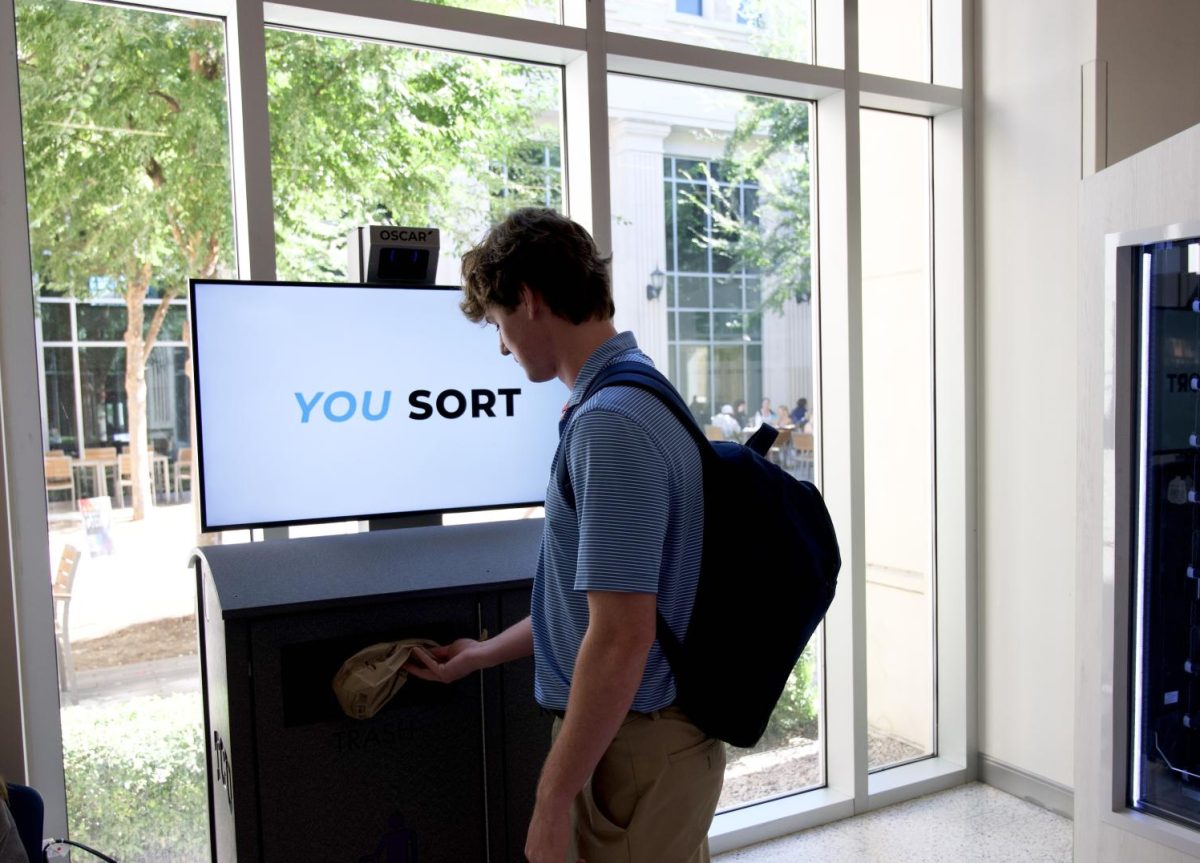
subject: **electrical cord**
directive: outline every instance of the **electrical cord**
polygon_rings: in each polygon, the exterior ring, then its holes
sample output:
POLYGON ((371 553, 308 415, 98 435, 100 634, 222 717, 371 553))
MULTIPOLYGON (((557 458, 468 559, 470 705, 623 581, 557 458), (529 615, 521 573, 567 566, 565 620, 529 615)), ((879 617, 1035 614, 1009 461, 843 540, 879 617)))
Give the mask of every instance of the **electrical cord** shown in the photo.
POLYGON ((81 849, 88 852, 107 863, 120 863, 116 860, 103 853, 84 844, 64 839, 50 839, 43 848, 42 859, 43 863, 47 863, 50 859, 49 855, 51 850, 55 850, 59 855, 67 850, 64 846, 70 846, 81 849))

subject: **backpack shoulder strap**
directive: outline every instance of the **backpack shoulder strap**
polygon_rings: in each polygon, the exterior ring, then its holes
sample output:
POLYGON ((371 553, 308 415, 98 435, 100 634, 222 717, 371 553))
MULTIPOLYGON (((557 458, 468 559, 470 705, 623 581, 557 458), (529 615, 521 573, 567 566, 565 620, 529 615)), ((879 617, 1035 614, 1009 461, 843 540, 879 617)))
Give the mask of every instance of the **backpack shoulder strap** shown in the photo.
MULTIPOLYGON (((600 371, 585 392, 581 403, 606 387, 619 385, 632 386, 654 394, 672 411, 683 426, 692 436, 698 447, 703 471, 711 461, 718 458, 711 444, 699 428, 691 412, 674 386, 654 366, 636 361, 624 361, 609 365, 600 371)), ((656 607, 656 634, 660 647, 672 668, 680 668, 683 661, 683 648, 680 639, 673 633, 661 612, 656 607)), ((564 491, 573 505, 574 499, 565 467, 562 472, 564 479, 564 491)))
MULTIPOLYGON (((696 424, 694 418, 673 386, 659 371, 649 364, 636 361, 624 361, 611 364, 600 370, 584 392, 579 403, 580 407, 600 391, 608 387, 622 385, 633 386, 656 395, 675 415, 696 441, 700 451, 702 465, 715 456, 709 443, 696 424)), ((564 496, 570 506, 574 507, 575 501, 563 450, 560 446, 556 459, 560 464, 560 486, 564 496)))
POLYGON ((632 386, 654 394, 673 412, 701 449, 703 459, 711 455, 711 446, 697 425, 694 417, 673 385, 655 368, 649 364, 636 361, 624 361, 609 365, 600 371, 590 384, 583 397, 584 402, 604 388, 620 385, 632 386))
MULTIPOLYGON (((584 401, 606 386, 620 385, 633 386, 655 394, 669 407, 695 440, 701 451, 702 461, 706 463, 716 456, 712 446, 697 424, 694 417, 673 385, 655 367, 636 361, 625 361, 610 365, 600 371, 584 393, 584 401)), ((746 442, 745 446, 762 456, 766 455, 778 436, 777 430, 768 423, 763 423, 746 442)))

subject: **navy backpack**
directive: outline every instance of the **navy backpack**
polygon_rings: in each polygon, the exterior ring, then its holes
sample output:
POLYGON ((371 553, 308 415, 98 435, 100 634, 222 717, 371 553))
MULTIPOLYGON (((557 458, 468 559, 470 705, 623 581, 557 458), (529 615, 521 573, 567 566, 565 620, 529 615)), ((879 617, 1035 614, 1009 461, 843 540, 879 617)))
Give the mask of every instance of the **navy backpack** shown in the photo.
MULTIPOLYGON (((645 362, 627 361, 609 365, 590 383, 584 401, 606 386, 633 386, 655 394, 671 409, 695 439, 701 455, 705 506, 704 539, 697 594, 684 640, 676 639, 660 613, 657 618, 657 638, 677 681, 677 704, 698 727, 710 735, 742 748, 755 745, 762 736, 794 666, 833 599, 841 559, 833 524, 820 494, 812 483, 794 478, 764 457, 778 433, 765 424, 744 445, 731 441, 708 441, 678 392, 662 374, 645 362), (747 564, 751 557, 772 562, 768 567, 747 564)), ((565 499, 573 505, 574 497, 563 469, 565 499)))

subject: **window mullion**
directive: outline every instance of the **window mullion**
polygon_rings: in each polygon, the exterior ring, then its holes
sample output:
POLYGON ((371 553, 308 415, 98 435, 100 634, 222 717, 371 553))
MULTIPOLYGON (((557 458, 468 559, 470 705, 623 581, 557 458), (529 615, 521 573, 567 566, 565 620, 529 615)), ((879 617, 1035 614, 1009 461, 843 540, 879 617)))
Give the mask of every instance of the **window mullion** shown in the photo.
POLYGON ((857 0, 845 0, 844 50, 847 90, 818 101, 818 132, 816 138, 819 220, 818 231, 819 290, 816 310, 819 335, 817 380, 820 400, 817 449, 821 459, 821 487, 838 532, 843 560, 837 596, 826 618, 826 711, 827 779, 830 789, 853 800, 856 812, 868 808, 867 743, 866 594, 864 548, 864 510, 861 231, 859 132, 859 95, 857 87, 857 0))
POLYGON ((15 4, 7 1, 0 11, 0 118, 0 208, 0 321, 0 438, 4 463, 0 467, 0 594, 0 703, 11 705, 0 717, 0 769, 12 780, 36 786, 44 798, 46 835, 65 835, 66 807, 54 629, 28 623, 43 620, 52 603, 50 581, 44 575, 50 571, 48 527, 43 506, 44 486, 36 357, 34 307, 25 180, 15 24, 15 4))
POLYGON ((963 24, 970 13, 970 4, 960 0, 930 0, 932 82, 937 85, 962 89, 967 68, 962 59, 969 56, 968 47, 972 30, 963 24))
MULTIPOLYGON (((964 109, 935 116, 932 121, 934 341, 935 401, 935 508, 937 594, 936 619, 937 729, 936 741, 938 756, 965 766, 969 780, 975 777, 978 744, 977 701, 978 616, 975 537, 976 511, 974 424, 974 299, 969 287, 974 262, 970 227, 974 203, 972 195, 973 143, 970 101, 964 96, 964 109)), ((971 4, 958 0, 959 16, 944 10, 962 29, 958 42, 969 45, 971 4)), ((961 78, 969 84, 972 61, 968 48, 960 58, 961 78)), ((935 23, 935 80, 938 29, 935 23)), ((935 12, 946 4, 935 0, 935 12)))
POLYGON ((69 299, 71 350, 74 382, 73 389, 73 394, 75 401, 76 444, 78 453, 82 455, 85 439, 85 425, 83 415, 82 379, 78 330, 78 315, 79 301, 75 296, 69 299))
MULTIPOLYGON (((564 171, 565 177, 564 201, 566 212, 591 232, 602 255, 610 254, 612 249, 610 170, 608 139, 607 63, 604 5, 600 3, 586 3, 587 50, 582 56, 568 62, 564 69, 563 139, 565 143, 564 171)), ((570 0, 563 6, 568 24, 577 23, 581 0, 570 0)))
POLYGON ((272 281, 275 277, 275 242, 271 172, 270 130, 269 124, 263 5, 259 0, 233 0, 226 30, 228 50, 229 100, 235 242, 239 277, 272 281))

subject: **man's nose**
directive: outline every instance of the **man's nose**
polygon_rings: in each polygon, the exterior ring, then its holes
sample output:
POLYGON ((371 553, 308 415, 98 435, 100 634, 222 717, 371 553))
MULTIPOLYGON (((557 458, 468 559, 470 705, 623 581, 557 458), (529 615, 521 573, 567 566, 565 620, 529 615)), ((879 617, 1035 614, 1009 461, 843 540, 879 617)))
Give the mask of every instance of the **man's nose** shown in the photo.
POLYGON ((499 344, 500 352, 503 356, 507 356, 511 353, 504 342, 503 338, 499 338, 499 344))

